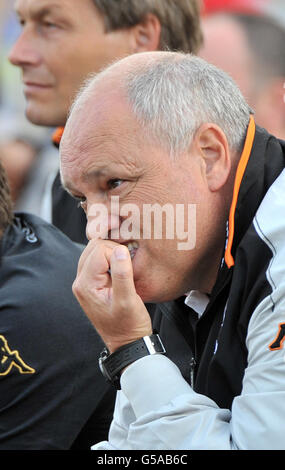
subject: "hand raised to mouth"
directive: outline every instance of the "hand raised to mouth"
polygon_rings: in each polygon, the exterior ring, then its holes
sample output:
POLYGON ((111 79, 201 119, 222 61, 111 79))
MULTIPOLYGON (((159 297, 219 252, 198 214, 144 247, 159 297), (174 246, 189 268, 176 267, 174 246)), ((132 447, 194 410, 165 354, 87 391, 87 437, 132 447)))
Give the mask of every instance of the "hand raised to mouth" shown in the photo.
POLYGON ((151 320, 143 302, 136 292, 133 277, 133 270, 131 257, 127 247, 108 240, 91 240, 82 254, 79 262, 77 276, 73 284, 73 291, 81 306, 111 353, 124 344, 130 343, 144 336, 152 334, 151 320))

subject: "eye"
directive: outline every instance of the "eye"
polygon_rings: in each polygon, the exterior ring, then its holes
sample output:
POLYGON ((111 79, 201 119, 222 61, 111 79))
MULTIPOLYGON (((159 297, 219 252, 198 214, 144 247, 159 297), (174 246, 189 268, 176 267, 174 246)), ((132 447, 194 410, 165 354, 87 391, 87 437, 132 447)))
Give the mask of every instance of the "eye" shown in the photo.
POLYGON ((54 28, 58 26, 54 23, 48 21, 44 21, 43 24, 44 27, 49 28, 54 28))
POLYGON ((45 20, 43 22, 42 20, 41 27, 44 28, 46 30, 50 30, 55 29, 59 26, 51 21, 45 20))
POLYGON ((124 180, 118 179, 111 179, 107 181, 107 186, 109 191, 110 190, 118 188, 123 182, 124 184, 124 180))

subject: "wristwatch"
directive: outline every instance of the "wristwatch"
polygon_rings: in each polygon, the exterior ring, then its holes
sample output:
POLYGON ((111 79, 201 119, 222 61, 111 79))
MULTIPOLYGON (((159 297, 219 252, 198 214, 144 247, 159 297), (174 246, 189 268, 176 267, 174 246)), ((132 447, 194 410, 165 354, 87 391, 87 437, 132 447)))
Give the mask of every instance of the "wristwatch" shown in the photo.
POLYGON ((145 356, 157 354, 165 354, 166 351, 158 334, 155 333, 151 335, 143 337, 131 343, 125 345, 117 349, 114 353, 110 354, 107 348, 104 348, 99 357, 99 366, 103 376, 119 390, 121 389, 120 383, 121 371, 131 363, 145 356))

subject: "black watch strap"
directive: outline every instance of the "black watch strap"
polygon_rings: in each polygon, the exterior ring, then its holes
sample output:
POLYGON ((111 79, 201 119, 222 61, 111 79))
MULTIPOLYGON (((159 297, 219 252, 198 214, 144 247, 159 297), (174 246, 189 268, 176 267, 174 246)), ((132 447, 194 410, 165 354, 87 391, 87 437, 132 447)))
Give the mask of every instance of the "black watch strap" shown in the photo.
POLYGON ((103 350, 99 358, 99 364, 101 371, 105 377, 109 381, 119 389, 120 389, 120 381, 121 371, 131 363, 139 359, 148 355, 159 354, 165 354, 165 349, 158 334, 154 334, 141 338, 138 340, 118 348, 114 353, 110 354, 107 348, 103 350))

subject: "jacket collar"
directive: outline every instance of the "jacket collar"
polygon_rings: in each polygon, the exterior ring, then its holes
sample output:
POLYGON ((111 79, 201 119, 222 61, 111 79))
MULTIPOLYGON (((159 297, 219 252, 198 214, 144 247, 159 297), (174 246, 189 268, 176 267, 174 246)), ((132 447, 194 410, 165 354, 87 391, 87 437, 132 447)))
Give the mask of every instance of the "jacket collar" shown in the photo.
POLYGON ((256 126, 252 117, 251 118, 243 150, 237 170, 236 175, 233 193, 233 197, 228 222, 228 240, 225 252, 225 260, 226 264, 229 269, 234 266, 234 256, 238 245, 249 227, 260 204, 269 188, 284 168, 285 148, 285 143, 270 135, 266 130, 256 126))
POLYGON ((233 241, 235 232, 235 221, 237 209, 237 205, 243 179, 249 160, 251 154, 256 130, 255 123, 251 115, 244 146, 237 169, 234 185, 232 202, 229 215, 228 228, 228 237, 227 244, 225 252, 225 261, 229 269, 234 265, 234 260, 232 254, 233 241))

